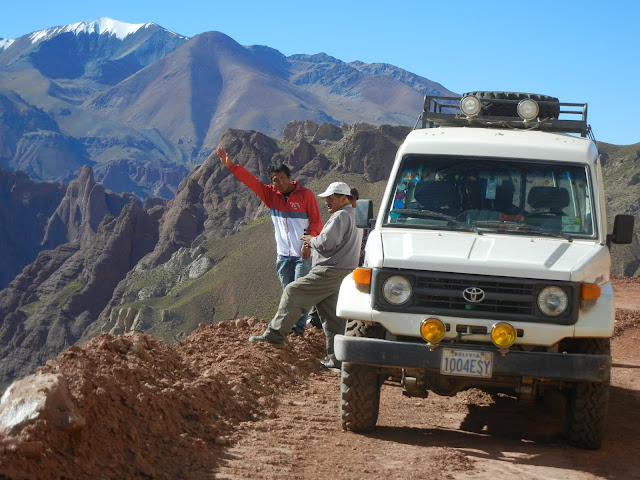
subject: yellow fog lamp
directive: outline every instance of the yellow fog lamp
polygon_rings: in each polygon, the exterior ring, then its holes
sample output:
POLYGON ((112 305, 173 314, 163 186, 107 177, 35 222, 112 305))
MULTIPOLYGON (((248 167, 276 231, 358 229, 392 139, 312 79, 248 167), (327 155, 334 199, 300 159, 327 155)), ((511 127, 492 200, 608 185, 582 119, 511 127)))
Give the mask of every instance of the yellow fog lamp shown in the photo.
POLYGON ((445 334, 446 330, 445 324, 439 319, 434 317, 431 317, 424 320, 423 321, 420 327, 420 333, 424 340, 431 344, 435 344, 441 341, 445 334))
POLYGON ((502 348, 506 348, 512 345, 517 337, 517 333, 515 328, 511 325, 505 322, 501 322, 493 325, 491 332, 491 338, 494 344, 498 347, 502 348))
POLYGON ((482 104, 478 98, 474 96, 466 96, 460 100, 460 109, 462 113, 468 117, 471 117, 476 115, 480 112, 482 104))
POLYGON ((520 117, 527 121, 537 118, 539 113, 539 107, 537 103, 533 100, 529 99, 525 99, 520 101, 517 107, 517 112, 520 117))

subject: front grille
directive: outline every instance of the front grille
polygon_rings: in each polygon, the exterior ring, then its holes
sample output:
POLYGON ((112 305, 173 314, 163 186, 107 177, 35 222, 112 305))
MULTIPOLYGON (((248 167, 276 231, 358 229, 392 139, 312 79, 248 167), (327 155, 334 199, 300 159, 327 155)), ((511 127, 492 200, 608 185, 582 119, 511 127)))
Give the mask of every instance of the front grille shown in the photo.
POLYGON ((574 305, 580 305, 576 295, 579 290, 576 285, 568 282, 546 281, 534 279, 523 279, 410 270, 376 269, 373 275, 374 308, 381 311, 398 311, 403 312, 447 315, 452 316, 524 321, 560 324, 573 324, 577 319, 577 310, 574 305), (570 304, 568 309, 563 315, 556 317, 548 317, 542 314, 537 307, 537 297, 542 288, 553 285, 563 288, 568 295, 570 304), (412 283, 413 295, 407 304, 400 306, 394 306, 385 301, 381 293, 382 286, 385 280, 391 275, 403 275, 412 283), (481 301, 471 302, 474 291, 479 296, 482 291, 481 301), (467 299, 463 294, 467 290, 467 299))

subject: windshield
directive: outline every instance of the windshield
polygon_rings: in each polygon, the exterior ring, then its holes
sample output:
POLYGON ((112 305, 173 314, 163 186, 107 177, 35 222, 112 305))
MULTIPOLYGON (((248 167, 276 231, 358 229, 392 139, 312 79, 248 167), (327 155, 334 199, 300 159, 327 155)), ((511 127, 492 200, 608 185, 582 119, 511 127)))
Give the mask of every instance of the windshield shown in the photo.
POLYGON ((385 225, 446 229, 465 229, 479 233, 486 231, 506 233, 562 236, 566 238, 595 236, 591 189, 587 165, 547 163, 528 160, 435 156, 420 156, 405 157, 394 184, 394 196, 387 207, 385 225))

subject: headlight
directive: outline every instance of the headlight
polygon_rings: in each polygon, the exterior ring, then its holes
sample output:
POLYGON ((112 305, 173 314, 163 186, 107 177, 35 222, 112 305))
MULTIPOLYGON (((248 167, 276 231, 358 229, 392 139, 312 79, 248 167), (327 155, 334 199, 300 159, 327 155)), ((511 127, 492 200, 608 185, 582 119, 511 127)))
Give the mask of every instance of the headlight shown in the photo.
POLYGON ((460 108, 462 113, 467 116, 475 116, 480 112, 481 108, 481 102, 477 97, 473 96, 468 96, 460 99, 460 108))
POLYGON ((517 107, 517 112, 519 116, 525 120, 531 120, 537 117, 539 112, 539 108, 537 103, 533 100, 529 99, 525 99, 520 101, 517 107))
POLYGON ((398 275, 393 275, 385 280, 382 287, 382 293, 385 300, 392 305, 401 305, 407 302, 410 298, 412 294, 412 287, 410 282, 405 277, 398 275))
POLYGON ((550 286, 545 288, 539 293, 537 302, 538 306, 542 313, 548 316, 555 317, 564 313, 567 309, 569 304, 568 297, 565 291, 559 287, 554 286, 550 286))

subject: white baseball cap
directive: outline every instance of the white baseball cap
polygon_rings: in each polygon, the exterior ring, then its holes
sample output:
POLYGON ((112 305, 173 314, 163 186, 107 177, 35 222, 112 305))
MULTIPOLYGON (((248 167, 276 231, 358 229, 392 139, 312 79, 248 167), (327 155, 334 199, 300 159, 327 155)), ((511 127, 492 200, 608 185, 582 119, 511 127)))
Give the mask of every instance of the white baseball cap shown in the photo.
POLYGON ((327 197, 333 194, 351 195, 351 191, 349 186, 343 182, 332 182, 328 187, 325 192, 321 193, 316 196, 321 197, 327 197))

